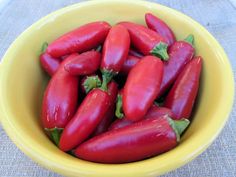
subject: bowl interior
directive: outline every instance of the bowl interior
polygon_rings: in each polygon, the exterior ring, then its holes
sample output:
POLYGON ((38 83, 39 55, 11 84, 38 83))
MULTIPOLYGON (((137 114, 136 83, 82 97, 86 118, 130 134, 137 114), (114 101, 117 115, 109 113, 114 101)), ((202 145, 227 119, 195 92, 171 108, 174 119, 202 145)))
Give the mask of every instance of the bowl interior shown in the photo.
POLYGON ((110 1, 92 1, 65 8, 50 15, 42 19, 27 30, 16 40, 7 52, 4 58, 1 69, 1 101, 2 115, 1 117, 3 125, 9 135, 18 146, 28 155, 36 161, 50 169, 65 175, 82 176, 137 176, 156 176, 178 167, 184 164, 192 159, 204 150, 213 140, 217 135, 223 126, 226 120, 232 104, 233 96, 233 82, 231 69, 226 56, 221 48, 210 34, 198 24, 189 18, 171 9, 153 3, 138 1, 110 1), (48 138, 43 131, 40 122, 40 117, 41 103, 44 89, 48 79, 40 67, 38 55, 42 43, 46 41, 50 42, 62 34, 85 23, 100 20, 104 20, 114 24, 120 21, 131 21, 145 25, 144 16, 145 12, 151 12, 163 19, 173 30, 178 40, 185 38, 189 34, 193 34, 195 38, 196 55, 200 55, 204 58, 200 90, 191 125, 183 137, 179 146, 168 152, 150 159, 133 163, 114 165, 99 164, 88 162, 75 158, 60 151, 48 138))

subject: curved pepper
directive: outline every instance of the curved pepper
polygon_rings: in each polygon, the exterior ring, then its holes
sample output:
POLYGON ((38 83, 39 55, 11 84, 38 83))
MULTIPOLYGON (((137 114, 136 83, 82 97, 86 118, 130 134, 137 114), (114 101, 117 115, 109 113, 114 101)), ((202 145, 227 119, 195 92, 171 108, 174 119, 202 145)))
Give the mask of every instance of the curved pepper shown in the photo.
POLYGON ((49 82, 49 83, 44 94, 42 106, 42 111, 41 118, 43 126, 49 133, 52 137, 53 140, 57 145, 59 140, 61 130, 65 127, 74 114, 76 110, 78 97, 78 86, 79 78, 77 77, 71 76, 68 72, 64 70, 64 65, 76 56, 78 54, 72 54, 62 62, 60 66, 49 82))
POLYGON ((183 117, 187 119, 190 117, 195 100, 196 97, 198 92, 200 76, 202 67, 202 59, 199 55, 199 57, 196 57, 189 62, 185 67, 178 77, 176 81, 168 94, 164 103, 164 106, 170 108, 176 116, 176 119, 181 119, 179 118, 183 117))
POLYGON ((92 49, 96 47, 100 44, 103 43, 111 27, 110 26, 107 22, 100 21, 98 22, 94 22, 86 24, 67 33, 63 35, 54 41, 48 46, 47 51, 51 56, 56 58, 69 54, 76 52, 80 52, 79 53, 87 51, 92 49))
POLYGON ((138 121, 138 120, 142 119, 147 112, 149 108, 150 108, 159 92, 160 86, 162 81, 163 73, 163 62, 158 58, 154 56, 147 56, 143 58, 133 67, 128 76, 124 88, 123 99, 122 97, 123 110, 127 119, 134 121, 138 121))
POLYGON ((191 60, 194 54, 193 41, 194 40, 193 35, 189 35, 184 41, 178 41, 173 44, 169 49, 169 60, 166 62, 164 62, 164 70, 163 79, 161 85, 160 91, 158 95, 158 97, 162 96, 171 86, 174 82, 179 74, 183 69, 186 64, 191 60))
POLYGON ((130 22, 123 22, 119 23, 119 24, 124 26, 129 32, 131 40, 132 45, 139 50, 142 54, 147 55, 153 54, 154 55, 164 60, 168 60, 167 48, 168 46, 166 40, 161 36, 157 33, 149 29, 144 26, 130 22))
POLYGON ((65 70, 69 72, 72 75, 84 75, 93 74, 98 69, 99 69, 100 64, 101 60, 101 55, 99 52, 95 51, 89 51, 81 54, 76 57, 68 63, 65 66, 65 70))
POLYGON ((181 133, 185 130, 189 123, 189 121, 185 119, 177 121, 173 121, 171 118, 165 117, 157 119, 149 119, 138 122, 123 128, 118 129, 109 131, 105 133, 95 137, 87 141, 76 148, 75 153, 76 156, 82 159, 87 160, 94 162, 105 163, 124 163, 131 162, 148 158, 162 153, 168 151, 176 146, 179 142, 181 133))
MULTIPOLYGON (((175 116, 172 111, 168 108, 164 107, 159 107, 155 105, 151 105, 153 106, 148 110, 147 114, 143 117, 141 121, 144 119, 154 118, 158 118, 164 116, 164 115, 168 115, 170 117, 174 119, 175 117, 175 116)), ((134 122, 125 118, 124 116, 122 119, 118 119, 112 123, 110 127, 109 126, 109 130, 117 129, 120 128, 133 124, 134 122)))
POLYGON ((60 59, 55 58, 51 57, 48 53, 42 53, 40 56, 40 63, 43 69, 51 76, 53 76, 55 72, 56 72, 59 67, 61 62, 60 59))
POLYGON ((120 25, 115 25, 117 26, 112 27, 108 34, 106 39, 104 43, 102 54, 103 55, 100 68, 101 69, 103 81, 102 86, 106 91, 107 89, 107 85, 113 77, 114 76, 118 74, 118 73, 121 69, 128 55, 130 44, 130 39, 128 31, 124 27, 120 25))
POLYGON ((145 16, 145 20, 148 27, 149 28, 154 31, 155 31, 166 39, 167 43, 169 46, 173 44, 176 40, 175 36, 173 32, 169 26, 163 21, 159 18, 150 13, 146 13, 145 16))
POLYGON ((109 103, 110 99, 108 93, 100 89, 96 88, 89 92, 79 107, 75 115, 74 116, 66 126, 62 133, 59 144, 59 148, 64 151, 68 151, 74 148, 80 144, 88 138, 93 132, 102 120, 108 109, 110 105, 109 103))

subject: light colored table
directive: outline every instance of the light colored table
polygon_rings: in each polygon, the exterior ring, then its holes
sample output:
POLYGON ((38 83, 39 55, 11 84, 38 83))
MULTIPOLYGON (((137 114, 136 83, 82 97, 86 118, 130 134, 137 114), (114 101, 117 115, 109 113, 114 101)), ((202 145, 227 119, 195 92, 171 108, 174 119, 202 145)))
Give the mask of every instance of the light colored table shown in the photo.
MULTIPOLYGON (((231 62, 235 74, 236 72, 236 1, 234 0, 229 1, 225 0, 158 0, 154 1, 178 10, 190 16, 208 29, 218 40, 224 48, 231 62)), ((229 120, 219 137, 216 140, 205 152, 190 163, 179 169, 178 169, 163 176, 168 177, 223 177, 236 177, 236 106, 235 104, 229 120)), ((65 6, 79 2, 78 0, 58 0, 54 1, 44 0, 0 0, 0 59, 9 46, 18 35, 29 26, 42 17, 53 11, 65 6)), ((0 125, 0 176, 29 176, 34 177, 38 176, 42 177, 51 176, 55 177, 60 176, 43 168, 42 168, 27 157, 12 143, 0 125)))

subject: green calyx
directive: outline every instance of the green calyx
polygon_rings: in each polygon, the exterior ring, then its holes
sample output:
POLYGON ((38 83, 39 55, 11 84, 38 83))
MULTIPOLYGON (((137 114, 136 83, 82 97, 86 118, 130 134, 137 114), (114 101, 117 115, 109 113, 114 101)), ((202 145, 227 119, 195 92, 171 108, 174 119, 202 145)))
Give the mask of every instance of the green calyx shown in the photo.
POLYGON ((151 51, 150 53, 155 56, 160 57, 162 60, 167 61, 169 58, 169 56, 167 52, 168 45, 165 43, 161 42, 155 46, 151 51))
POLYGON ((187 36, 184 40, 186 42, 192 45, 193 47, 194 41, 194 36, 191 34, 187 36))
POLYGON ((122 108, 122 97, 119 93, 117 96, 116 107, 115 113, 116 117, 120 119, 124 117, 123 111, 122 108))
POLYGON ((39 54, 40 55, 45 52, 48 46, 48 43, 46 42, 44 42, 41 47, 39 54))
POLYGON ((104 69, 105 70, 101 70, 102 74, 102 80, 103 78, 102 84, 100 88, 101 89, 105 91, 107 91, 107 86, 108 84, 117 73, 115 73, 111 71, 104 69))
POLYGON ((88 76, 84 82, 83 84, 86 94, 90 91, 95 88, 101 87, 102 84, 100 79, 97 75, 95 76, 88 76))
POLYGON ((55 128, 49 129, 45 128, 45 129, 49 134, 54 143, 58 146, 59 144, 61 133, 63 132, 63 128, 55 128))
POLYGON ((175 132, 177 138, 177 142, 178 142, 180 141, 180 137, 181 135, 188 126, 190 123, 190 121, 189 120, 184 118, 179 120, 174 120, 169 117, 167 118, 170 125, 175 132))

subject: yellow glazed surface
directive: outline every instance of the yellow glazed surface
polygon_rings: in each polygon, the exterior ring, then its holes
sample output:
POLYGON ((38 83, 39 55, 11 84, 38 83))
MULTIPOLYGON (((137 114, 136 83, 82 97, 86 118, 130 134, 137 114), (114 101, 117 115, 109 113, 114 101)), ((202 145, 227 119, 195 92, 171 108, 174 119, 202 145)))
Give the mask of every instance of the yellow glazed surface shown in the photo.
POLYGON ((232 70, 226 55, 223 50, 214 38, 200 25, 190 18, 172 9, 153 3, 142 1, 136 1, 100 0, 98 1, 90 1, 73 5, 55 12, 43 18, 29 28, 15 40, 4 56, 1 66, 0 81, 0 93, 1 123, 9 136, 19 148, 34 160, 43 166, 58 173, 68 176, 91 177, 132 177, 156 176, 177 168, 185 164, 190 161, 202 152, 209 146, 219 133, 226 122, 232 106, 234 93, 234 86, 232 70), (116 165, 98 164, 80 160, 60 151, 48 138, 43 132, 40 123, 40 114, 42 95, 46 84, 47 78, 40 67, 38 56, 39 49, 44 41, 50 42, 57 37, 66 32, 85 23, 98 20, 104 20, 114 24, 119 21, 126 20, 144 24, 144 13, 151 12, 163 19, 167 22, 174 31, 178 39, 182 39, 192 32, 195 37, 196 54, 203 57, 204 61, 200 92, 194 112, 192 124, 184 135, 178 147, 166 153, 150 159, 132 163, 116 165))

